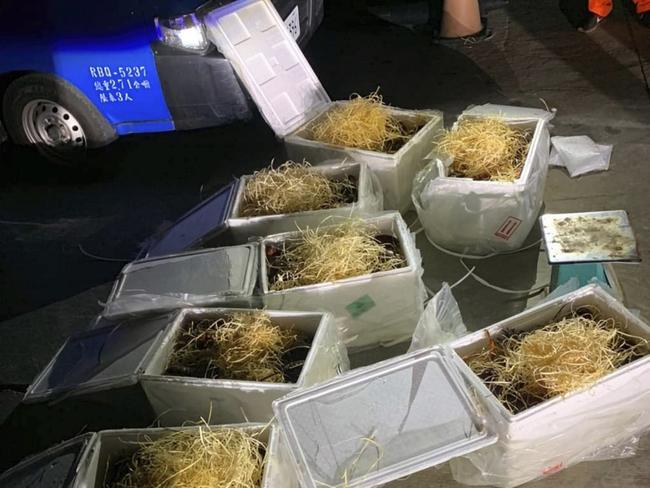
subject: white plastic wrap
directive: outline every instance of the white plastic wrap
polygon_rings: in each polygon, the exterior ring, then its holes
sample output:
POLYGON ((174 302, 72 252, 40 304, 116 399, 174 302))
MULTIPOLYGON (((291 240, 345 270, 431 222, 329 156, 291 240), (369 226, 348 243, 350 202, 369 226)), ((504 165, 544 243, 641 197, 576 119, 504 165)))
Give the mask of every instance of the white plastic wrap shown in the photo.
MULTIPOLYGON (((110 464, 130 456, 138 449, 138 443, 156 440, 177 431, 197 431, 206 427, 193 425, 173 428, 154 428, 107 430, 94 433, 87 433, 64 442, 25 460, 5 473, 0 474, 0 486, 7 488, 96 488, 108 486, 107 476, 110 464)), ((213 429, 222 428, 238 429, 256 436, 266 448, 263 476, 260 488, 299 488, 295 471, 288 462, 288 453, 274 424, 248 423, 215 425, 211 423, 213 429)))
POLYGON ((555 166, 566 167, 571 177, 579 176, 587 173, 608 170, 613 146, 597 144, 587 136, 573 136, 569 137, 555 136, 551 138, 552 148, 550 160, 550 165, 555 166))
POLYGON ((348 279, 278 291, 270 291, 266 259, 266 246, 296 237, 298 233, 288 233, 270 236, 264 239, 261 246, 261 282, 264 306, 279 310, 322 310, 331 312, 349 348, 358 348, 408 340, 411 336, 424 307, 425 289, 421 278, 423 273, 420 254, 415 245, 415 240, 399 213, 385 213, 364 221, 376 228, 379 232, 395 236, 399 241, 402 253, 406 260, 406 266, 402 268, 348 279))
POLYGON ((504 118, 525 119, 541 119, 548 123, 555 117, 556 109, 549 110, 526 107, 501 105, 489 103, 470 107, 463 112, 464 115, 471 116, 493 116, 497 115, 504 118))
MULTIPOLYGON (((87 468, 83 474, 83 480, 74 488, 106 486, 103 479, 107 471, 108 463, 129 455, 137 450, 137 443, 158 439, 176 431, 197 431, 202 426, 186 426, 188 427, 164 428, 130 429, 100 431, 97 436, 97 440, 93 448, 87 468)), ((281 458, 282 454, 276 450, 278 446, 276 439, 275 427, 257 423, 242 423, 238 424, 215 425, 211 428, 231 428, 240 429, 250 434, 257 435, 259 440, 268 447, 266 454, 262 488, 283 488, 292 486, 290 481, 295 479, 295 474, 284 465, 278 462, 281 458), (284 484, 283 479, 287 480, 289 484, 284 484)))
POLYGON ((253 295, 257 274, 257 246, 253 244, 195 251, 156 258, 151 258, 135 261, 125 266, 115 283, 102 315, 111 318, 146 312, 170 310, 183 307, 228 305, 229 306, 256 306, 253 295))
POLYGON ((441 290, 428 302, 414 332, 410 347, 409 352, 441 344, 445 344, 455 340, 467 334, 468 332, 462 318, 458 304, 452 293, 450 286, 446 283, 443 283, 441 290))
POLYGON ((273 401, 295 390, 325 381, 349 369, 347 350, 340 337, 331 314, 266 310, 274 323, 280 327, 292 327, 311 338, 310 348, 302 366, 298 380, 294 383, 273 383, 257 381, 199 378, 168 375, 164 373, 179 330, 188 319, 215 319, 242 309, 184 309, 168 331, 151 359, 143 366, 144 372, 140 378, 140 382, 160 425, 165 426, 182 425, 187 422, 197 422, 209 416, 214 423, 226 423, 246 421, 265 422, 273 417, 271 405, 273 401))
MULTIPOLYGON (((554 473, 582 461, 628 456, 634 452, 636 437, 650 428, 650 356, 638 359, 601 379, 590 388, 551 399, 513 416, 459 358, 480 351, 487 343, 486 331, 479 331, 450 344, 457 354, 456 363, 461 371, 469 378, 489 417, 489 422, 499 435, 499 441, 494 445, 450 462, 454 478, 461 483, 472 485, 488 485, 509 488, 554 473)), ((498 337, 502 330, 531 330, 570 314, 580 306, 596 306, 605 317, 612 317, 631 334, 650 339, 650 327, 639 319, 597 285, 590 285, 533 308, 486 329, 492 337, 498 337)))
MULTIPOLYGON (((391 114, 406 124, 423 123, 424 125, 396 152, 392 154, 334 145, 311 140, 309 136, 309 127, 317 120, 319 115, 315 117, 284 139, 288 156, 295 159, 307 158, 311 163, 316 163, 334 158, 349 158, 353 160, 366 162, 375 175, 377 175, 384 193, 384 208, 406 212, 411 206, 411 195, 413 180, 418 171, 422 169, 426 155, 430 152, 432 143, 441 133, 443 126, 443 116, 441 112, 432 110, 410 110, 388 107, 391 114)), ((334 102, 328 108, 347 102, 334 102)))
POLYGON ((365 163, 327 161, 323 165, 313 166, 311 170, 333 177, 351 176, 356 179, 357 189, 357 199, 352 204, 337 208, 303 212, 252 217, 240 217, 241 204, 246 183, 251 176, 242 176, 230 217, 227 222, 230 232, 236 242, 244 243, 253 236, 262 236, 293 231, 306 226, 316 226, 331 216, 340 216, 355 217, 368 216, 383 210, 383 194, 380 183, 377 177, 368 167, 365 163))
POLYGON ((446 249, 469 255, 483 255, 514 250, 520 248, 536 222, 542 205, 549 160, 549 133, 546 120, 540 119, 521 119, 505 117, 506 121, 513 126, 535 130, 520 178, 513 182, 480 181, 448 176, 448 169, 452 162, 450 158, 443 154, 434 155, 434 159, 414 179, 412 198, 421 223, 429 240, 446 249))

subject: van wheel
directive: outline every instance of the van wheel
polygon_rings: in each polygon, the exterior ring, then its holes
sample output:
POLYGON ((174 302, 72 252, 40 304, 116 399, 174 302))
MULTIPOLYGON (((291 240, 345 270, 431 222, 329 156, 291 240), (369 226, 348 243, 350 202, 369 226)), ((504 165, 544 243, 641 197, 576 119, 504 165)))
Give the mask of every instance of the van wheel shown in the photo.
POLYGON ((88 154, 88 150, 103 146, 115 140, 117 136, 113 128, 86 97, 71 84, 55 76, 47 74, 29 74, 12 82, 5 93, 3 104, 3 113, 5 125, 11 139, 18 144, 35 146, 41 154, 51 161, 62 164, 75 165, 84 163, 88 154))

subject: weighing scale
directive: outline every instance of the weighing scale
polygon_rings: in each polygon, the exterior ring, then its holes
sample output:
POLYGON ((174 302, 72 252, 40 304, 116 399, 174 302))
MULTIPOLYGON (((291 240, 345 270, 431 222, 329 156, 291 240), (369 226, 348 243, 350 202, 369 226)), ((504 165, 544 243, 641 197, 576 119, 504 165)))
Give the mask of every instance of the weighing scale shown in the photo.
POLYGON ((541 230, 549 263, 552 267, 550 289, 553 290, 573 278, 577 278, 581 287, 595 280, 616 289, 621 289, 609 263, 618 262, 637 262, 641 261, 635 236, 625 210, 608 211, 550 214, 543 215, 540 219, 541 230))

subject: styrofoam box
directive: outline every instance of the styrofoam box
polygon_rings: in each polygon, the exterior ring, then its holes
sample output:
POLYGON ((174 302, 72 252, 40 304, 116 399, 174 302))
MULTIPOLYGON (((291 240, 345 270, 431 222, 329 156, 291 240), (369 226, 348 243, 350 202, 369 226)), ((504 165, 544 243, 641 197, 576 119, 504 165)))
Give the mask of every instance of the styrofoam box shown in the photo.
POLYGON ((289 158, 305 158, 311 162, 316 163, 330 159, 347 157, 357 161, 364 161, 378 177, 384 192, 384 208, 405 212, 412 206, 411 193, 413 180, 418 171, 422 169, 425 163, 425 158, 432 149, 434 141, 438 138, 443 128, 443 116, 441 112, 424 110, 410 110, 387 107, 392 115, 406 125, 424 124, 397 152, 391 154, 341 146, 315 141, 309 137, 310 127, 334 107, 348 102, 338 101, 326 106, 322 112, 285 138, 286 150, 289 158))
POLYGON ((243 311, 238 309, 201 309, 195 308, 182 311, 145 367, 140 380, 145 393, 161 425, 166 426, 182 425, 186 421, 198 421, 211 416, 217 423, 235 422, 247 420, 260 421, 270 420, 273 416, 271 405, 274 400, 296 389, 321 382, 349 369, 347 350, 340 338, 331 314, 283 311, 267 311, 275 324, 282 328, 293 327, 311 339, 311 345, 298 379, 295 384, 236 380, 199 378, 164 375, 177 336, 183 324, 192 319, 217 319, 230 313, 243 311))
MULTIPOLYGON (((27 459, 0 476, 0 485, 7 488, 105 488, 109 463, 131 456, 138 448, 137 443, 157 439, 176 431, 188 431, 199 430, 198 425, 187 427, 108 430, 80 436, 53 447, 31 458, 27 459)), ((270 427, 266 424, 247 423, 216 426, 240 429, 251 434, 259 434, 259 440, 267 446, 262 488, 299 488, 295 472, 285 460, 284 447, 274 425, 270 427)))
POLYGON ((335 178, 353 177, 356 181, 357 189, 357 200, 352 204, 336 208, 293 213, 252 217, 241 217, 240 212, 245 186, 252 176, 242 176, 227 224, 231 234, 236 242, 244 242, 253 236, 265 236, 271 234, 293 231, 306 226, 317 226, 330 216, 366 216, 383 210, 383 197, 380 185, 365 163, 338 163, 312 167, 313 171, 335 178))
POLYGON ((208 37, 230 62, 257 105, 263 117, 278 136, 284 138, 288 155, 296 161, 304 158, 313 163, 346 158, 366 163, 379 178, 384 194, 384 208, 404 211, 411 206, 411 189, 414 176, 424 163, 424 158, 432 148, 433 141, 443 127, 442 114, 436 111, 388 109, 405 123, 421 121, 426 123, 396 154, 386 154, 314 142, 305 137, 305 131, 311 122, 332 105, 330 98, 270 0, 241 0, 206 12, 203 17, 208 37))
POLYGON ((272 401, 295 389, 323 381, 350 368, 346 349, 339 337, 333 318, 329 313, 281 311, 267 311, 274 323, 281 327, 293 326, 307 335, 312 342, 297 382, 292 384, 184 377, 164 375, 179 330, 187 319, 200 318, 216 319, 230 313, 248 310, 221 308, 190 308, 171 313, 113 322, 106 326, 78 333, 70 337, 28 389, 24 401, 29 403, 50 400, 66 395, 80 395, 129 387, 139 382, 147 397, 160 425, 171 426, 208 419, 216 423, 248 421, 269 421, 272 417, 272 401))
POLYGON ((462 483, 512 487, 557 471, 588 458, 596 451, 620 444, 650 427, 650 356, 638 359, 603 378, 587 389, 554 398, 515 415, 510 413, 461 359, 482 350, 487 344, 487 332, 493 337, 498 337, 503 330, 532 330, 571 314, 582 307, 596 307, 604 318, 613 318, 627 333, 650 340, 650 327, 597 285, 590 285, 536 307, 453 342, 450 346, 454 349, 455 363, 470 380, 478 394, 482 397, 499 437, 498 443, 451 462, 453 476, 462 483))
MULTIPOLYGON (((531 130, 533 134, 521 174, 515 182, 474 180, 467 178, 448 176, 448 169, 441 161, 447 159, 448 155, 433 150, 431 157, 438 158, 438 163, 420 174, 414 184, 413 196, 420 221, 429 240, 454 252, 477 255, 509 251, 520 248, 536 222, 542 206, 548 166, 550 138, 546 121, 541 119, 502 117, 508 124, 519 128, 531 130)), ((462 114, 458 120, 482 117, 462 114)))
POLYGON ((183 252, 193 249, 217 247, 225 243, 243 244, 255 237, 261 237, 269 234, 295 230, 299 227, 318 224, 331 215, 361 216, 377 212, 383 210, 383 196, 378 180, 364 163, 339 162, 320 166, 313 166, 311 170, 336 178, 352 177, 356 181, 357 189, 357 197, 355 202, 338 208, 283 214, 249 217, 243 217, 239 214, 246 183, 251 176, 245 176, 222 188, 183 215, 169 228, 162 233, 150 239, 151 243, 141 254, 145 257, 154 257, 183 252))
POLYGON ((352 371, 310 388, 298 390, 276 401, 273 405, 289 459, 293 463, 302 487, 363 488, 376 487, 495 443, 497 435, 488 428, 463 379, 449 363, 447 352, 440 348, 430 348, 407 354, 352 371))
MULTIPOLYGON (((260 277, 264 306, 274 309, 323 310, 333 313, 339 328, 350 348, 358 348, 405 340, 410 337, 422 312, 425 293, 422 278, 421 259, 413 237, 399 213, 393 212, 370 218, 363 221, 379 233, 397 237, 401 252, 406 261, 406 267, 332 282, 299 287, 278 291, 270 291, 266 255, 268 245, 281 243, 299 237, 299 233, 295 232, 274 235, 264 238, 260 247, 260 277)), ((321 226, 322 230, 332 226, 321 226)))
POLYGON ((103 314, 108 317, 117 317, 145 312, 162 311, 191 306, 255 306, 254 291, 257 280, 257 246, 253 244, 194 251, 134 261, 123 268, 108 298, 103 314))

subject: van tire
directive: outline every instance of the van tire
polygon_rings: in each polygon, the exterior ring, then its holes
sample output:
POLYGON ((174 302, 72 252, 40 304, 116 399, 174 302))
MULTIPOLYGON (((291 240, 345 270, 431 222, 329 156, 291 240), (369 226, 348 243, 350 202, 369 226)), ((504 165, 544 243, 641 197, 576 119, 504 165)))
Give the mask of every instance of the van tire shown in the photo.
POLYGON ((58 163, 73 165, 85 163, 89 150, 105 146, 116 139, 117 135, 114 129, 85 95, 70 83, 52 74, 35 73, 22 76, 11 83, 4 94, 3 105, 3 117, 6 129, 12 141, 20 145, 33 145, 49 160, 58 163), (49 113, 53 117, 45 119, 41 112, 49 113), (73 129, 79 133, 72 133, 73 129))

